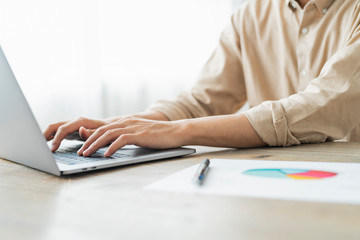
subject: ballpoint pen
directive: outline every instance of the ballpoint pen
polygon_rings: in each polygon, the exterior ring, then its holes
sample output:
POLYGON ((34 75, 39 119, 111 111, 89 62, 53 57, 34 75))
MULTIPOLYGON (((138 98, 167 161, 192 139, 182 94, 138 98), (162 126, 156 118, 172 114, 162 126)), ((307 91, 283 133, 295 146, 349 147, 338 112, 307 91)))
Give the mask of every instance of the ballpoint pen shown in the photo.
POLYGON ((199 167, 196 172, 193 179, 193 182, 198 185, 202 185, 203 181, 208 170, 210 164, 210 160, 208 159, 204 159, 199 166, 199 167))

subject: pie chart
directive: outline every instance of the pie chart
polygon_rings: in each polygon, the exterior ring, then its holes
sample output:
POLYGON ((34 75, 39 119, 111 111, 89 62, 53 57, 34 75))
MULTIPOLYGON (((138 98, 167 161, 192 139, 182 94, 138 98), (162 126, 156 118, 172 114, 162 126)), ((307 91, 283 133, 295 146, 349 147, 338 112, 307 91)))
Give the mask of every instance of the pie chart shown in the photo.
POLYGON ((274 169, 263 168, 261 169, 250 169, 243 172, 244 175, 247 175, 259 177, 276 178, 280 178, 300 180, 316 180, 333 177, 337 175, 337 173, 333 172, 315 170, 305 169, 292 169, 284 168, 278 169, 274 168, 274 169))

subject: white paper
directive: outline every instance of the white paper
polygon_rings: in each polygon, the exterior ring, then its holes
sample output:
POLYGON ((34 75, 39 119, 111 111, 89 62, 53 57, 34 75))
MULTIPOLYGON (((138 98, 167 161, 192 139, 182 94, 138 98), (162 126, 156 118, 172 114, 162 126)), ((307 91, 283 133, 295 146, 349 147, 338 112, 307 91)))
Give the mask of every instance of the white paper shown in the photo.
POLYGON ((305 162, 253 160, 225 159, 211 159, 210 167, 203 184, 199 186, 193 183, 193 177, 199 165, 193 166, 147 186, 146 189, 171 191, 174 192, 181 192, 243 196, 290 200, 311 201, 341 203, 356 204, 360 204, 360 164, 356 163, 305 162), (287 176, 279 178, 247 175, 244 173, 249 170, 260 171, 262 171, 257 169, 288 169, 290 174, 293 168, 295 172, 299 169, 304 172, 308 170, 323 171, 336 173, 336 176, 314 179, 294 179, 287 176))

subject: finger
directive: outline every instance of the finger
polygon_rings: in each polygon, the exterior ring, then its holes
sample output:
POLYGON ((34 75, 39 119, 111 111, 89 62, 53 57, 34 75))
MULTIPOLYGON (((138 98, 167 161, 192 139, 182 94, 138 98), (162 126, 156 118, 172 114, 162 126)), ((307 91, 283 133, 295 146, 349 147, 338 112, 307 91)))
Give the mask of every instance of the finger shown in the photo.
POLYGON ((84 151, 88 149, 90 146, 92 144, 100 137, 104 134, 106 133, 106 131, 113 129, 118 127, 119 124, 113 123, 111 124, 110 124, 103 126, 99 128, 89 136, 82 146, 78 151, 78 155, 82 155, 84 151))
POLYGON ((121 134, 122 130, 123 129, 111 129, 113 130, 109 130, 104 134, 102 135, 87 148, 82 154, 82 155, 86 157, 91 155, 96 152, 100 148, 105 146, 113 141, 121 134))
POLYGON ((119 136, 108 148, 106 152, 104 154, 105 157, 109 157, 113 154, 118 150, 127 145, 133 144, 136 145, 136 141, 137 135, 135 134, 124 134, 120 136, 119 136))
POLYGON ((54 136, 58 128, 62 125, 66 123, 67 122, 59 122, 57 123, 51 124, 47 126, 43 133, 44 136, 47 141, 48 141, 54 138, 54 136))
POLYGON ((55 136, 52 143, 52 147, 51 149, 53 152, 57 150, 60 145, 61 141, 69 134, 76 131, 82 126, 86 127, 87 128, 97 128, 102 125, 104 124, 104 122, 96 120, 92 120, 84 118, 78 118, 78 119, 68 122, 60 126, 56 132, 55 136))
POLYGON ((79 129, 79 134, 81 139, 85 141, 86 140, 97 130, 92 129, 88 129, 82 126, 79 129))
POLYGON ((54 136, 52 143, 51 151, 56 151, 59 147, 61 143, 61 142, 66 136, 72 132, 75 132, 77 129, 76 123, 72 122, 69 122, 59 127, 54 136))
POLYGON ((45 140, 49 141, 53 139, 55 135, 55 133, 53 134, 48 138, 45 140))

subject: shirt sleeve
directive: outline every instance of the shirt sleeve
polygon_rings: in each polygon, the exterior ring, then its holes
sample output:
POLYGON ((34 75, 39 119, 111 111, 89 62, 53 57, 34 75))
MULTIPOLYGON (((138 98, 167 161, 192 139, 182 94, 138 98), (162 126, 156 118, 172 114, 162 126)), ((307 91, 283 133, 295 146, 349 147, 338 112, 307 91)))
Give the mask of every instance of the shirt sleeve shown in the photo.
POLYGON ((255 130, 265 143, 271 146, 288 146, 303 143, 311 143, 322 142, 330 140, 342 139, 350 131, 360 124, 360 119, 360 14, 355 20, 349 37, 344 47, 331 57, 322 68, 320 75, 309 83, 305 90, 289 97, 276 101, 267 101, 249 110, 245 113, 255 130))
POLYGON ((246 95, 243 70, 241 59, 240 39, 235 24, 240 13, 238 11, 232 16, 231 23, 223 32, 220 38, 220 43, 210 58, 201 71, 198 77, 198 81, 190 91, 182 92, 174 101, 159 101, 149 108, 163 113, 171 120, 176 120, 180 119, 201 117, 213 115, 229 114, 238 111, 245 103, 247 98, 246 95))

